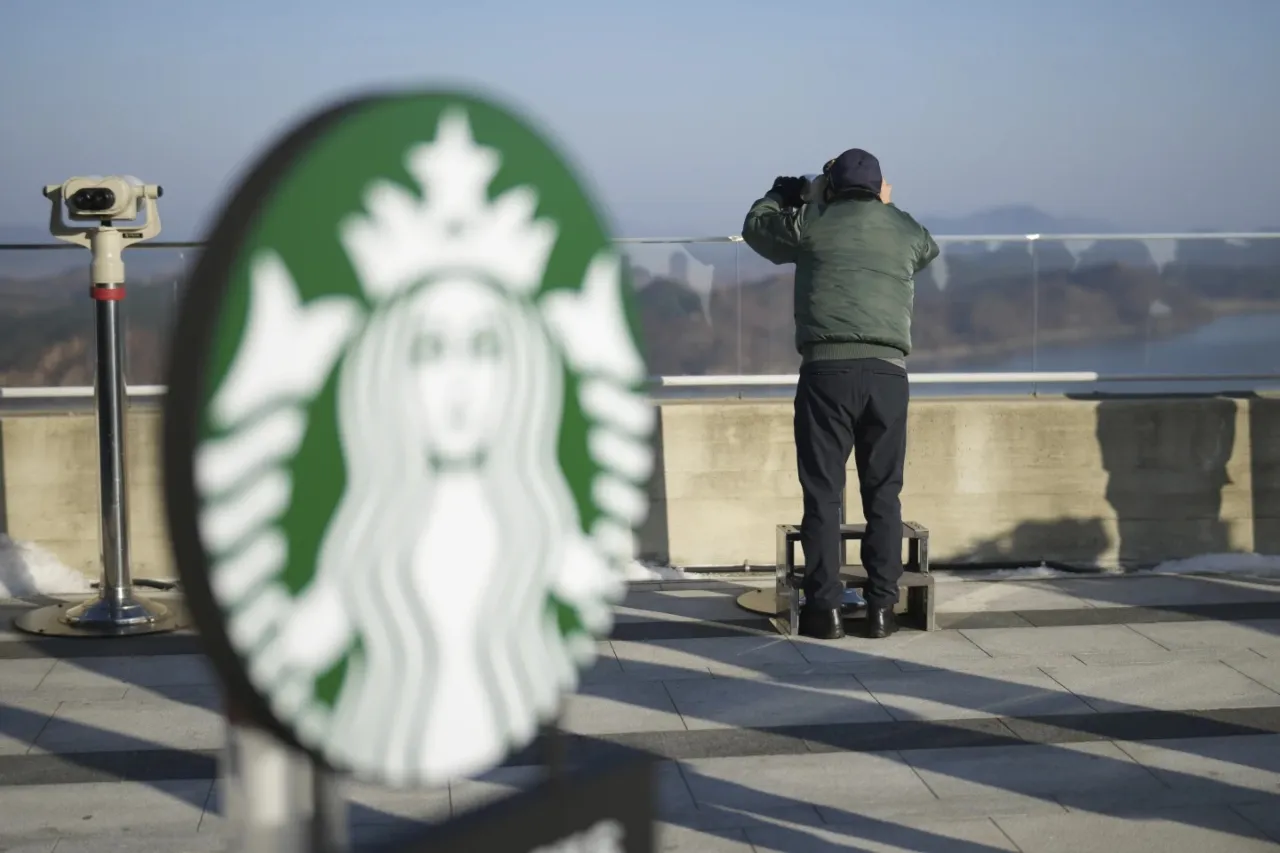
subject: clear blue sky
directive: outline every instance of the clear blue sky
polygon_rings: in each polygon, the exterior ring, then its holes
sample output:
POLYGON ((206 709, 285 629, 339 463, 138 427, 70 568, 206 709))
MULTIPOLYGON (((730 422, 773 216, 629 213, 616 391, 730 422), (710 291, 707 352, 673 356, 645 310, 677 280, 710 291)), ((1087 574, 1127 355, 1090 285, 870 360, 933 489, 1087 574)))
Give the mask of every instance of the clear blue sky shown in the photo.
POLYGON ((955 215, 998 205, 1028 203, 1058 215, 1101 217, 1130 229, 1249 228, 1280 222, 1280 0, 683 0, 215 0, 130 0, 0 0, 0 224, 41 224, 46 214, 38 187, 79 173, 131 173, 166 186, 167 237, 195 234, 236 175, 277 133, 334 97, 379 86, 448 81, 477 84, 520 105, 551 128, 595 183, 621 231, 630 234, 727 233, 739 227, 746 206, 780 173, 806 173, 846 147, 865 146, 880 157, 900 204, 917 213, 955 215), (116 74, 77 60, 99 47, 121 65, 116 74))

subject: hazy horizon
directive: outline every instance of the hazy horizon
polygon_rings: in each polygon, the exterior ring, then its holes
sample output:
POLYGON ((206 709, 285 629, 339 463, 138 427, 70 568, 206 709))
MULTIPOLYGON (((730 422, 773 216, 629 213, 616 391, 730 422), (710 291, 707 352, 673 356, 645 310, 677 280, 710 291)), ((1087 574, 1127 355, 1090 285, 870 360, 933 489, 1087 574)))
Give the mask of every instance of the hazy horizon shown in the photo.
POLYGON ((152 0, 117 6, 6 0, 0 52, 0 225, 40 226, 48 216, 39 188, 77 174, 133 174, 165 186, 166 239, 197 237, 244 169, 290 126, 333 99, 378 88, 459 83, 498 96, 549 129, 597 190, 621 235, 730 234, 775 175, 811 172, 840 150, 858 145, 878 154, 900 205, 923 217, 950 218, 1009 205, 1027 205, 1065 219, 1102 221, 1128 231, 1243 230, 1280 225, 1280 170, 1274 167, 1274 140, 1280 137, 1280 104, 1272 90, 1280 75, 1280 4, 1270 0, 1093 0, 1041 5, 999 0, 946 4, 921 0, 879 4, 831 0, 770 4, 721 0, 614 5, 572 0, 537 5, 481 0, 442 8, 396 0, 350 5, 330 0, 260 4, 235 0, 197 7, 152 0), (115 75, 72 63, 100 40, 104 53, 125 66, 115 75))

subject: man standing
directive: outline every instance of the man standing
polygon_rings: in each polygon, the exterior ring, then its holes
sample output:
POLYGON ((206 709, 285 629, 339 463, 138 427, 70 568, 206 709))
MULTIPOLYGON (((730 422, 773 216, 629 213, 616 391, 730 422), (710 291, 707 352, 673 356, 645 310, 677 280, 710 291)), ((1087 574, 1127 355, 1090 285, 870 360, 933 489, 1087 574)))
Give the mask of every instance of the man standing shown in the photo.
POLYGON ((867 573, 867 636, 881 639, 896 630, 893 612, 903 567, 900 493, 903 481, 909 393, 905 359, 909 352, 915 276, 940 252, 929 232, 891 202, 891 186, 883 180, 878 159, 862 149, 850 149, 825 165, 820 198, 804 201, 811 187, 803 177, 779 177, 768 194, 753 204, 742 229, 745 243, 773 264, 796 263, 794 299, 796 346, 803 359, 794 404, 794 432, 804 507, 800 536, 806 563, 800 633, 820 639, 843 638, 840 515, 846 468, 851 449, 855 457, 866 529, 860 556, 867 573))

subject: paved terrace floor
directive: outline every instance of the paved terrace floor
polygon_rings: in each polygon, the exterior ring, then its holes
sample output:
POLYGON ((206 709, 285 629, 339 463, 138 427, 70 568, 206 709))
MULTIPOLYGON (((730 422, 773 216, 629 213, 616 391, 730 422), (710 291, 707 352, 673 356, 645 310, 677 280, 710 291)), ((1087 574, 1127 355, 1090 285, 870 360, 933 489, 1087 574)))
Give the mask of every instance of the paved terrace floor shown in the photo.
MULTIPOLYGON (((886 641, 789 642, 733 605, 742 586, 724 582, 636 585, 615 632, 565 717, 573 760, 601 760, 625 746, 661 756, 661 850, 712 853, 748 851, 924 851, 1062 853, 1274 850, 1280 847, 1280 584, 1227 578, 1119 577, 1054 580, 939 583, 943 630, 932 635, 905 631, 886 641)), ((220 850, 227 841, 215 791, 216 751, 223 737, 215 685, 192 635, 106 641, 32 641, 8 631, 0 641, 0 849, 28 853, 220 850)), ((353 840, 357 845, 403 832, 409 822, 438 820, 530 783, 542 770, 519 757, 495 772, 431 792, 406 794, 353 785, 349 791, 353 840)), ((0 606, 5 623, 23 604, 0 606)))

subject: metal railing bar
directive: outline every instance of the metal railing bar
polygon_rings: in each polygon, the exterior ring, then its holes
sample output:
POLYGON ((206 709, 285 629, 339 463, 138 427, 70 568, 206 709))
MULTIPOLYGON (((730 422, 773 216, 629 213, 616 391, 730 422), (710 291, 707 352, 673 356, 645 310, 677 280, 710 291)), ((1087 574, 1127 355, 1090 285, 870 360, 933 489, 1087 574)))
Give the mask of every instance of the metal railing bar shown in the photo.
MULTIPOLYGON (((1043 383, 1059 384, 1129 382, 1201 382, 1280 381, 1280 373, 1220 374, 1101 374, 1091 371, 1070 372, 914 373, 907 378, 914 384, 947 384, 966 385, 1043 383)), ((670 376, 658 377, 650 381, 657 387, 672 388, 729 387, 786 387, 796 385, 798 374, 781 375, 670 376)))
MULTIPOLYGON (((1280 239, 1280 232, 1235 232, 1201 233, 1163 232, 1159 233, 1063 234, 990 234, 968 235, 933 235, 938 243, 1021 242, 1036 241, 1049 242, 1099 242, 1122 241, 1198 241, 1269 240, 1280 239)), ((739 235, 695 237, 616 237, 613 242, 626 245, 653 244, 743 243, 743 238, 739 235)), ((0 243, 0 251, 55 250, 72 250, 82 248, 68 243, 50 242, 29 243, 0 243)), ((204 247, 205 241, 153 241, 134 246, 131 250, 155 250, 198 249, 204 247)))
MULTIPOLYGON (((911 383, 943 385, 1031 384, 1131 383, 1280 381, 1280 373, 1214 374, 1103 374, 1090 371, 1069 372, 937 373, 918 373, 908 375, 911 383)), ((652 377, 648 385, 657 388, 774 387, 788 387, 796 384, 799 375, 791 374, 770 375, 676 376, 652 377)), ((92 386, 47 387, 0 387, 0 399, 51 399, 90 398, 94 395, 92 386)), ((168 393, 164 385, 135 385, 126 387, 126 393, 133 398, 159 397, 168 393)))

